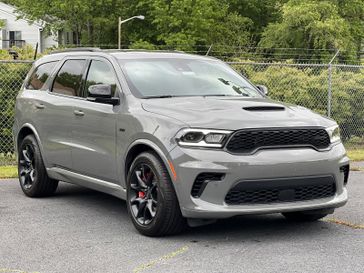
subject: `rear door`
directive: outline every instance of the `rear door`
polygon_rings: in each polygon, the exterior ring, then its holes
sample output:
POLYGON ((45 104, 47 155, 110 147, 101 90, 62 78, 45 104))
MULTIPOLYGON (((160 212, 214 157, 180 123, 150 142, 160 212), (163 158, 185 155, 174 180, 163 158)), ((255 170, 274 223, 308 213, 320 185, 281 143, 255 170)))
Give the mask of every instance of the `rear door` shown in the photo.
POLYGON ((41 119, 37 122, 41 127, 41 131, 42 135, 44 152, 48 160, 49 165, 69 169, 73 168, 72 164, 71 149, 73 145, 72 131, 74 127, 74 114, 73 110, 80 100, 84 99, 81 94, 82 77, 85 72, 87 66, 87 62, 86 58, 78 59, 66 59, 62 64, 56 74, 50 89, 47 93, 47 98, 38 106, 44 114, 41 119))
MULTIPOLYGON (((80 100, 73 110, 76 114, 73 118, 72 136, 73 138, 72 155, 73 169, 79 173, 83 174, 107 181, 117 183, 116 146, 116 115, 118 114, 120 106, 116 106, 88 101, 86 100, 80 100)), ((107 84, 111 85, 114 96, 119 96, 120 88, 113 66, 107 59, 95 57, 91 59, 89 65, 84 82, 83 92, 85 99, 88 95, 88 87, 97 84, 107 84)))

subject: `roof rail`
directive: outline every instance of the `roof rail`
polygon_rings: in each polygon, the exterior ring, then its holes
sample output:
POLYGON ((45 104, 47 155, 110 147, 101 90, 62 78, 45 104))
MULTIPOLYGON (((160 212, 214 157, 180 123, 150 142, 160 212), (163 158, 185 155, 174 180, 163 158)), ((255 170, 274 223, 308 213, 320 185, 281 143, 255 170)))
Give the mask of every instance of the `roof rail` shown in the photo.
POLYGON ((49 54, 63 53, 68 52, 97 52, 101 51, 101 49, 96 47, 79 47, 77 48, 67 48, 60 50, 50 52, 49 54))
POLYGON ((184 51, 176 50, 171 49, 173 50, 153 49, 105 49, 100 51, 112 53, 119 52, 142 52, 146 51, 151 52, 159 52, 164 53, 162 52, 169 53, 173 52, 176 53, 185 53, 184 51))

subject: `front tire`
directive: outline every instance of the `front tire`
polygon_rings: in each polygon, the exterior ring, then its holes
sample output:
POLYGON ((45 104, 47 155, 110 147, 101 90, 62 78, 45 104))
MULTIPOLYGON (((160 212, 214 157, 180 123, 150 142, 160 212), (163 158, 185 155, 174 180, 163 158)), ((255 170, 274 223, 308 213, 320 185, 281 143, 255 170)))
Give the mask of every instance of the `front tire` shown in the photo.
POLYGON ((34 136, 33 135, 29 135, 24 138, 19 147, 18 156, 18 172, 20 184, 24 194, 30 197, 41 197, 53 195, 56 190, 59 182, 48 177, 42 158, 39 146, 34 136))
POLYGON ((332 209, 328 210, 327 209, 323 210, 319 210, 305 211, 292 212, 282 213, 283 216, 288 220, 298 222, 313 222, 321 219, 325 217, 329 214, 333 213, 334 210, 332 209))
POLYGON ((186 225, 186 220, 182 216, 178 201, 168 172, 165 166, 158 156, 151 152, 143 152, 135 158, 129 170, 127 178, 127 207, 133 223, 136 229, 142 234, 148 236, 161 236, 179 233, 183 230, 186 225))

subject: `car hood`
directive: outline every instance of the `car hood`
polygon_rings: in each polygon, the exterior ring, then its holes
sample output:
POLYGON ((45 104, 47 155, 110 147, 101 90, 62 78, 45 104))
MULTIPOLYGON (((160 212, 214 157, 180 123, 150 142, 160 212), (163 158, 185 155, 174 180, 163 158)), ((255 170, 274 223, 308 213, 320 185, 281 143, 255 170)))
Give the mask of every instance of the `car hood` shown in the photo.
POLYGON ((174 98, 144 99, 142 103, 143 109, 149 112, 173 118, 183 122, 192 127, 208 128, 232 130, 236 130, 245 128, 290 127, 317 126, 328 127, 336 124, 335 122, 311 111, 303 107, 286 104, 270 100, 265 98, 257 99, 250 98, 206 97, 176 97, 174 98))

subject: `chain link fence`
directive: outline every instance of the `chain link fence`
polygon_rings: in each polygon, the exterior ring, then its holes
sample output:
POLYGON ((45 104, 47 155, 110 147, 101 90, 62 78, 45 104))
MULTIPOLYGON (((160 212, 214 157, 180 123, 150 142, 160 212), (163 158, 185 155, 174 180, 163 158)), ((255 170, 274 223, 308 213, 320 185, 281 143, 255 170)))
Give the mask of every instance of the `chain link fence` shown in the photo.
MULTIPOLYGON (((266 85, 269 90, 269 96, 273 99, 306 107, 311 109, 323 115, 329 116, 337 121, 340 125, 342 138, 348 148, 359 148, 364 147, 364 66, 331 64, 302 64, 280 63, 234 62, 229 62, 233 67, 247 77, 254 83, 266 85)), ((31 66, 32 61, 0 61, 0 165, 10 165, 15 163, 13 147, 12 129, 15 99, 25 77, 31 66)))
POLYGON ((15 164, 15 158, 13 148, 12 126, 13 126, 14 109, 15 99, 26 75, 32 65, 32 61, 0 61, 0 165, 6 165, 15 164))

